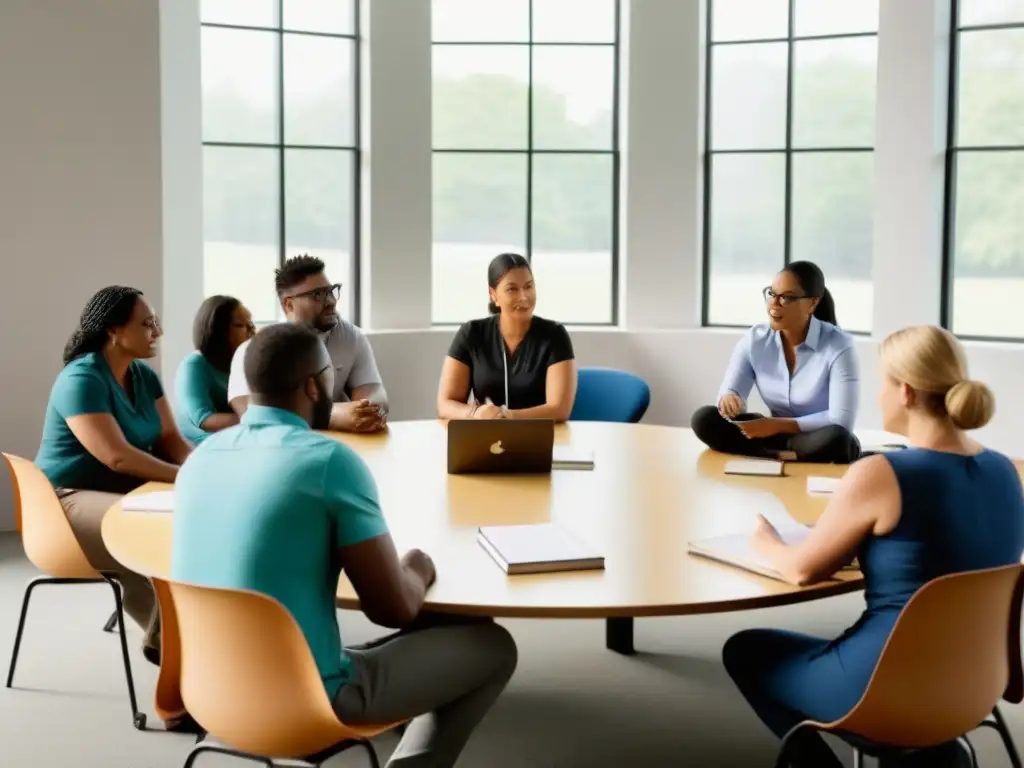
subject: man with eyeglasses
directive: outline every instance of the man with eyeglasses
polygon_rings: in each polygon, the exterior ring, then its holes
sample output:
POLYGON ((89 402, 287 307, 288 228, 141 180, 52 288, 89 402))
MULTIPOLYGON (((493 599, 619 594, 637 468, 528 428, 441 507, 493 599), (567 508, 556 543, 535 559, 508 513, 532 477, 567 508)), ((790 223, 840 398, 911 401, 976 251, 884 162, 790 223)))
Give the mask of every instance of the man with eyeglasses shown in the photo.
MULTIPOLYGON (((325 264, 319 259, 305 254, 288 259, 275 273, 275 287, 288 322, 306 324, 318 332, 330 355, 334 369, 333 406, 329 426, 331 430, 354 432, 374 432, 385 428, 388 412, 388 399, 368 339, 359 328, 339 316, 336 309, 341 289, 340 284, 331 284, 325 274, 325 264)), ((237 348, 232 360, 228 389, 228 400, 233 410, 241 417, 248 406, 250 388, 244 372, 244 357, 249 341, 237 348)))

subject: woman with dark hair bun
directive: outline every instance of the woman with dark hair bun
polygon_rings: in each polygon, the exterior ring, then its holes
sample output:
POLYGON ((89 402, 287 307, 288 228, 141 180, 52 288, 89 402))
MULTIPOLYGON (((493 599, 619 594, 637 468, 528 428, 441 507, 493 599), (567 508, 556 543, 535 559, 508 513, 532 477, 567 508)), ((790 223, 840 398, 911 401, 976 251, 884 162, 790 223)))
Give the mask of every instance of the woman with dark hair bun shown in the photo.
POLYGON ((577 379, 572 343, 566 329, 561 324, 534 315, 536 289, 529 261, 523 255, 506 253, 493 258, 488 269, 489 317, 466 322, 455 336, 443 365, 437 397, 438 412, 441 419, 546 418, 561 422, 567 420, 574 404, 577 379))
POLYGON ((691 425, 695 433, 706 445, 721 452, 759 457, 830 463, 851 463, 860 456, 860 445, 852 432, 859 404, 859 365, 853 338, 839 329, 833 300, 820 267, 806 260, 788 264, 763 291, 769 322, 752 327, 736 346, 715 406, 703 406, 693 416, 691 425), (746 400, 755 384, 770 413, 769 417, 747 412, 746 400))
POLYGON ((157 374, 142 360, 154 357, 162 330, 154 311, 138 289, 114 285, 98 291, 85 306, 78 325, 64 349, 64 367, 53 385, 46 411, 41 443, 35 462, 54 486, 76 537, 94 569, 116 573, 123 587, 124 609, 145 631, 143 651, 148 660, 159 663, 159 616, 149 580, 126 569, 109 554, 100 535, 103 515, 122 495, 148 481, 172 482, 193 447, 179 432, 157 374))
POLYGON ((179 366, 175 381, 175 415, 182 434, 193 443, 199 444, 210 434, 238 424, 239 418, 229 405, 227 396, 232 357, 238 348, 255 335, 255 328, 250 311, 235 297, 216 295, 206 299, 199 308, 193 323, 193 344, 196 351, 185 358, 179 366))

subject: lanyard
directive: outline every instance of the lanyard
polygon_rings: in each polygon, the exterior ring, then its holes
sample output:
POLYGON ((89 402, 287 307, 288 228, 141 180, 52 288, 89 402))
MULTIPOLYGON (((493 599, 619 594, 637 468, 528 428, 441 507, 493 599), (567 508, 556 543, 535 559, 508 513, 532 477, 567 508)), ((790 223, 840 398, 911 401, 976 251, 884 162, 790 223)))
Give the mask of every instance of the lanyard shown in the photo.
POLYGON ((510 406, 509 399, 509 386, 507 356, 505 343, 502 337, 501 342, 503 357, 504 379, 505 402, 503 407, 508 410, 510 406))

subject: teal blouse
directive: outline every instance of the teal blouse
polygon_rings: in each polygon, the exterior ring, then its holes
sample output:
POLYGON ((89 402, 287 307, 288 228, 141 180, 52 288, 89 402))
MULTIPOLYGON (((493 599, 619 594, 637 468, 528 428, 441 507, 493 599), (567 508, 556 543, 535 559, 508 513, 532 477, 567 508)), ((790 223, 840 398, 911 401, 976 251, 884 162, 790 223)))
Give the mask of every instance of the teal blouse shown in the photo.
POLYGON ((98 353, 89 353, 71 362, 60 372, 52 388, 46 411, 40 447, 35 462, 56 488, 124 492, 126 479, 104 465, 79 442, 67 424, 67 419, 78 415, 108 413, 113 416, 130 445, 150 453, 161 436, 161 422, 156 403, 165 395, 158 375, 146 363, 136 360, 129 365, 129 374, 133 397, 116 381, 104 357, 98 353))
POLYGON ((175 385, 175 419, 184 437, 197 445, 207 438, 211 433, 203 431, 201 424, 209 417, 218 413, 232 413, 227 398, 229 372, 219 370, 209 363, 199 351, 191 354, 183 360, 177 371, 175 385))

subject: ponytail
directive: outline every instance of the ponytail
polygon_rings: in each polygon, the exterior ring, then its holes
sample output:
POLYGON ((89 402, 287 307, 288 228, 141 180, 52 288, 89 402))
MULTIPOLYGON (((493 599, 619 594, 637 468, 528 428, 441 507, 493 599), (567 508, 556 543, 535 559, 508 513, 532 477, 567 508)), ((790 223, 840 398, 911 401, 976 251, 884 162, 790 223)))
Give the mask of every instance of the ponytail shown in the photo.
POLYGON ((126 325, 131 318, 138 297, 142 295, 141 291, 133 288, 121 286, 108 286, 95 293, 85 307, 80 318, 78 326, 68 339, 63 352, 63 362, 65 366, 83 355, 101 351, 106 343, 109 329, 126 325))
POLYGON ((828 289, 825 287, 813 314, 818 320, 838 326, 835 309, 834 301, 832 295, 828 289))
POLYGON ((63 355, 63 362, 65 366, 82 355, 101 351, 107 339, 107 333, 105 328, 97 332, 86 332, 80 326, 70 336, 64 348, 63 355))
POLYGON ((820 321, 829 323, 838 326, 835 310, 835 305, 832 295, 825 285, 825 278, 821 269, 814 262, 804 261, 796 261, 787 265, 784 270, 794 276, 799 284, 805 296, 818 298, 818 302, 812 315, 820 321))

